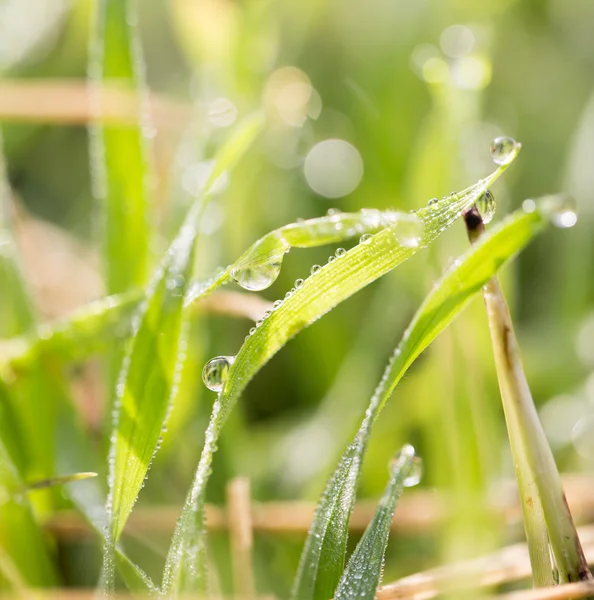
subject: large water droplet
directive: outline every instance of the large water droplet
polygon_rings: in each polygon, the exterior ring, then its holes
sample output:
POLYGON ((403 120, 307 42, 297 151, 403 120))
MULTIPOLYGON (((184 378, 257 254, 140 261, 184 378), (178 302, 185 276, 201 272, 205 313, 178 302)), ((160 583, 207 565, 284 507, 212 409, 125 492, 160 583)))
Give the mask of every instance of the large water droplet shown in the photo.
POLYGON ((491 221, 495 213, 496 207, 496 202, 494 196, 491 191, 487 188, 476 201, 476 207, 481 215, 483 223, 487 224, 491 221))
POLYGON ((422 458, 415 456, 412 461, 411 469, 408 476, 403 480, 403 487, 411 487, 415 486, 420 482, 423 475, 423 470, 424 470, 422 458))
POLYGON ((412 248, 419 246, 423 233, 424 226, 422 222, 415 213, 400 213, 394 225, 390 227, 398 243, 403 246, 412 248))
POLYGON ((203 369, 202 376, 203 381, 207 388, 215 392, 220 392, 228 377, 229 371, 235 360, 235 356, 218 356, 207 362, 203 369))
POLYGON ((231 271, 230 275, 242 288, 252 291, 262 290, 270 286, 277 278, 280 272, 284 255, 289 251, 290 246, 281 234, 275 232, 264 237, 247 251, 237 262, 231 271))
POLYGON ((509 163, 513 158, 516 150, 519 145, 513 138, 506 136, 502 136, 494 139, 490 146, 490 154, 493 162, 499 165, 504 165, 509 163))

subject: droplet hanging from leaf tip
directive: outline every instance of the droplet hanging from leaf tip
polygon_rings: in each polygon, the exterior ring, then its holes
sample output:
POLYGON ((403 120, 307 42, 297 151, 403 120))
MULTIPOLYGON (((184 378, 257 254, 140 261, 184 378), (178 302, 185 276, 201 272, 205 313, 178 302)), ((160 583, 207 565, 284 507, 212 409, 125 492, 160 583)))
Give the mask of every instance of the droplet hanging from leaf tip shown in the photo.
POLYGON ((207 362, 203 370, 202 377, 205 386, 212 391, 216 392, 220 392, 228 378, 229 371, 235 360, 235 356, 218 356, 207 362))
POLYGON ((493 162, 499 165, 504 165, 512 161, 520 145, 512 138, 508 136, 501 136, 494 139, 490 146, 490 154, 493 162))
POLYGON ((496 207, 496 203, 495 198, 492 192, 487 188, 477 199, 475 204, 482 218, 483 223, 487 224, 491 221, 495 213, 496 207))

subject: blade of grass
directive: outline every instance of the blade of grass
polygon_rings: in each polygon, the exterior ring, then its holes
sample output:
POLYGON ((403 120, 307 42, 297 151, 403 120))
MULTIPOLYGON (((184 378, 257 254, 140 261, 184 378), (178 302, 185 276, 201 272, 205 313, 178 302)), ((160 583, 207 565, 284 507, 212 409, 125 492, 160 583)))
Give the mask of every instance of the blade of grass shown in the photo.
POLYGON ((539 213, 526 214, 521 211, 506 219, 489 233, 480 245, 468 251, 450 267, 426 298, 417 311, 394 353, 371 400, 363 421, 353 441, 344 453, 336 470, 328 482, 317 509, 303 551, 292 594, 293 600, 307 600, 331 597, 342 573, 347 542, 349 517, 355 502, 357 482, 361 465, 373 424, 398 383, 415 359, 454 319, 495 272, 525 246, 547 223, 539 213))
MULTIPOLYGON (((485 286, 483 292, 493 347, 501 395, 520 493, 525 528, 534 576, 534 585, 543 587, 552 584, 552 568, 549 550, 549 543, 558 570, 560 582, 565 583, 592 579, 563 490, 560 478, 553 455, 541 425, 523 369, 520 354, 507 304, 497 278, 493 277, 485 286)), ((464 215, 469 237, 473 243, 480 239, 485 232, 481 216, 475 208, 464 215)))
POLYGON ((170 546, 163 579, 163 592, 167 595, 204 591, 206 586, 205 534, 203 522, 204 496, 212 459, 220 432, 227 416, 245 387, 261 367, 290 339, 343 300, 395 267, 432 241, 474 203, 490 184, 498 178, 508 165, 504 165, 484 180, 459 193, 419 210, 416 214, 423 227, 418 246, 400 244, 392 226, 386 228, 327 265, 309 278, 277 308, 245 342, 231 367, 227 381, 214 404, 203 450, 192 487, 187 497, 170 546))
POLYGON ((148 270, 149 237, 148 218, 148 183, 147 140, 145 134, 153 129, 146 121, 148 113, 142 99, 142 59, 140 45, 135 32, 135 3, 131 0, 99 0, 95 11, 88 74, 91 86, 91 101, 96 120, 90 131, 92 172, 95 196, 104 204, 105 218, 104 244, 107 288, 109 293, 119 293, 145 284, 148 270), (114 83, 126 90, 140 92, 136 109, 137 121, 135 125, 103 124, 104 112, 109 109, 104 107, 103 86, 112 88, 114 83))
POLYGON ((383 496, 371 522, 365 531, 350 559, 334 595, 335 600, 345 600, 349 599, 372 600, 375 596, 376 590, 382 574, 384 556, 387 545, 392 520, 396 503, 403 490, 406 479, 410 476, 413 468, 415 453, 413 446, 405 446, 395 460, 391 468, 391 475, 383 496))
MULTIPOLYGON (((147 297, 136 318, 135 332, 118 382, 113 434, 111 441, 109 468, 109 488, 106 510, 109 523, 102 579, 104 588, 109 592, 114 586, 114 554, 118 540, 142 486, 152 459, 158 448, 176 390, 178 377, 185 352, 184 347, 187 330, 184 321, 184 302, 192 272, 200 219, 207 204, 212 186, 216 179, 211 179, 200 198, 192 206, 181 229, 156 273, 147 293, 147 297)), ((215 161, 215 172, 232 168, 254 140, 263 123, 262 118, 257 115, 246 119, 238 127, 229 141, 221 148, 215 161)), ((210 292, 223 282, 219 277, 203 293, 210 292)))
POLYGON ((1 440, 0 441, 0 554, 7 560, 0 559, 0 570, 17 589, 25 585, 36 587, 49 587, 57 585, 58 579, 55 568, 50 558, 43 535, 33 516, 29 502, 23 495, 23 486, 16 469, 12 463, 1 440))
MULTIPOLYGON (((48 324, 42 324, 29 334, 3 342, 1 362, 5 368, 17 373, 23 372, 43 356, 57 356, 66 361, 81 360, 104 349, 114 337, 124 339, 130 334, 131 320, 144 296, 143 290, 133 290, 122 294, 107 297, 93 302, 64 319, 48 324)), ((399 214, 392 211, 378 211, 369 209, 356 213, 344 213, 293 223, 273 231, 256 242, 235 262, 222 273, 206 282, 193 283, 185 303, 186 307, 205 296, 217 287, 226 284, 231 278, 231 273, 241 269, 244 264, 253 265, 258 262, 262 249, 282 237, 290 247, 305 248, 340 242, 361 234, 376 232, 397 221, 399 214)), ((244 130, 240 137, 246 135, 244 130)))

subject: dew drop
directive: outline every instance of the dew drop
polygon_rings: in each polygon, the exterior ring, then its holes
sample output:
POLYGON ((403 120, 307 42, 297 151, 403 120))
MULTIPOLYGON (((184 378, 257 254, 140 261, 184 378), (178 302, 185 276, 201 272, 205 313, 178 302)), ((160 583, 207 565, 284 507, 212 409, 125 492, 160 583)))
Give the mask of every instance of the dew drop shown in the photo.
POLYGON ((431 206, 436 204, 439 200, 437 197, 433 197, 435 198, 431 198, 428 202, 428 205, 431 206))
POLYGON ((272 235, 266 236, 254 245, 240 258, 232 269, 230 275, 242 288, 252 291, 260 291, 270 286, 277 278, 280 272, 284 256, 291 247, 282 235, 276 232, 272 235))
POLYGON ((403 246, 411 248, 419 246, 423 233, 424 225, 415 213, 400 213, 395 223, 390 227, 397 242, 403 246))
POLYGON ((333 255, 331 255, 328 259, 328 263, 331 263, 335 261, 336 257, 333 255))
POLYGON ((359 240, 361 244, 368 243, 371 239, 372 235, 367 233, 368 234, 363 234, 360 238, 360 240, 359 240))
POLYGON ((250 327, 249 334, 252 335, 256 332, 256 327, 252 327, 251 329, 250 327))
POLYGON ((299 289, 303 286, 304 280, 302 279, 297 279, 295 282, 294 287, 295 285, 295 289, 299 289))
POLYGON ((494 139, 490 146, 490 154, 493 162, 499 165, 503 165, 507 164, 512 160, 519 145, 513 138, 506 136, 502 136, 494 139))
POLYGON ((218 356, 207 362, 202 373, 202 378, 206 387, 212 391, 217 392, 221 391, 228 377, 229 371, 232 365, 235 360, 235 356, 218 356))
POLYGON ((346 255, 346 250, 343 248, 338 248, 335 253, 336 258, 341 258, 346 255))
POLYGON ((281 300, 276 300, 273 304, 273 310, 275 310, 277 309, 282 305, 283 301, 281 300))
POLYGON ((334 216, 340 213, 340 212, 338 209, 334 208, 329 208, 327 212, 327 216, 334 216))
POLYGON ((496 202, 494 196, 491 191, 487 188, 476 201, 476 207, 481 215, 482 219, 485 224, 489 223, 492 219, 495 213, 496 207, 496 202))
POLYGON ((424 470, 422 458, 415 456, 412 460, 411 468, 409 474, 403 481, 403 487, 412 487, 416 486, 420 482, 423 475, 423 470, 424 470))
POLYGON ((322 267, 319 265, 313 265, 310 270, 311 275, 315 275, 321 271, 322 267))

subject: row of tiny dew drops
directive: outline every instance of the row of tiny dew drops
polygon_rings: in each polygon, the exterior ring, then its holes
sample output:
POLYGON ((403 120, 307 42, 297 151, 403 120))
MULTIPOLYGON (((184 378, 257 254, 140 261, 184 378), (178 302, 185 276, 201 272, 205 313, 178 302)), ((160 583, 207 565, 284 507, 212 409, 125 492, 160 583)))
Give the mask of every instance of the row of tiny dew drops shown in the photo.
MULTIPOLYGON (((278 276, 282 263, 282 256, 291 248, 286 241, 279 235, 280 248, 267 253, 267 262, 258 264, 256 268, 249 265, 231 271, 231 276, 240 286, 252 291, 264 289, 270 286, 278 276)), ((217 356, 206 363, 202 375, 203 381, 207 388, 215 392, 220 392, 228 378, 229 372, 235 360, 235 356, 217 356)), ((544 202, 539 205, 549 216, 554 225, 564 228, 571 227, 577 222, 577 215, 574 207, 566 201, 566 197, 551 196, 548 203, 544 202)), ((511 137, 503 136, 495 139, 490 146, 490 154, 493 162, 499 165, 507 165, 513 158, 519 144, 511 137)), ((419 245, 422 234, 422 222, 412 213, 402 222, 397 222, 402 228, 402 234, 397 239, 403 246, 414 247, 419 245)), ((484 223, 489 223, 494 216, 496 205, 494 196, 488 188, 476 201, 476 206, 480 213, 484 223)), ((278 300, 273 304, 272 311, 267 311, 250 331, 246 341, 273 311, 277 309, 298 290, 304 285, 304 279, 297 279, 292 289, 286 293, 284 300, 278 300)), ((522 208, 529 213, 537 209, 534 200, 525 200, 522 208)), ((345 256, 347 250, 340 248, 329 259, 330 263, 345 256)), ((366 233, 360 237, 360 243, 368 243, 373 235, 366 233)), ((310 270, 313 277, 323 269, 320 265, 314 265, 310 270)), ((438 198, 432 198, 427 204, 432 205, 438 203, 438 198)), ((328 212, 330 216, 337 213, 333 209, 328 212)))

